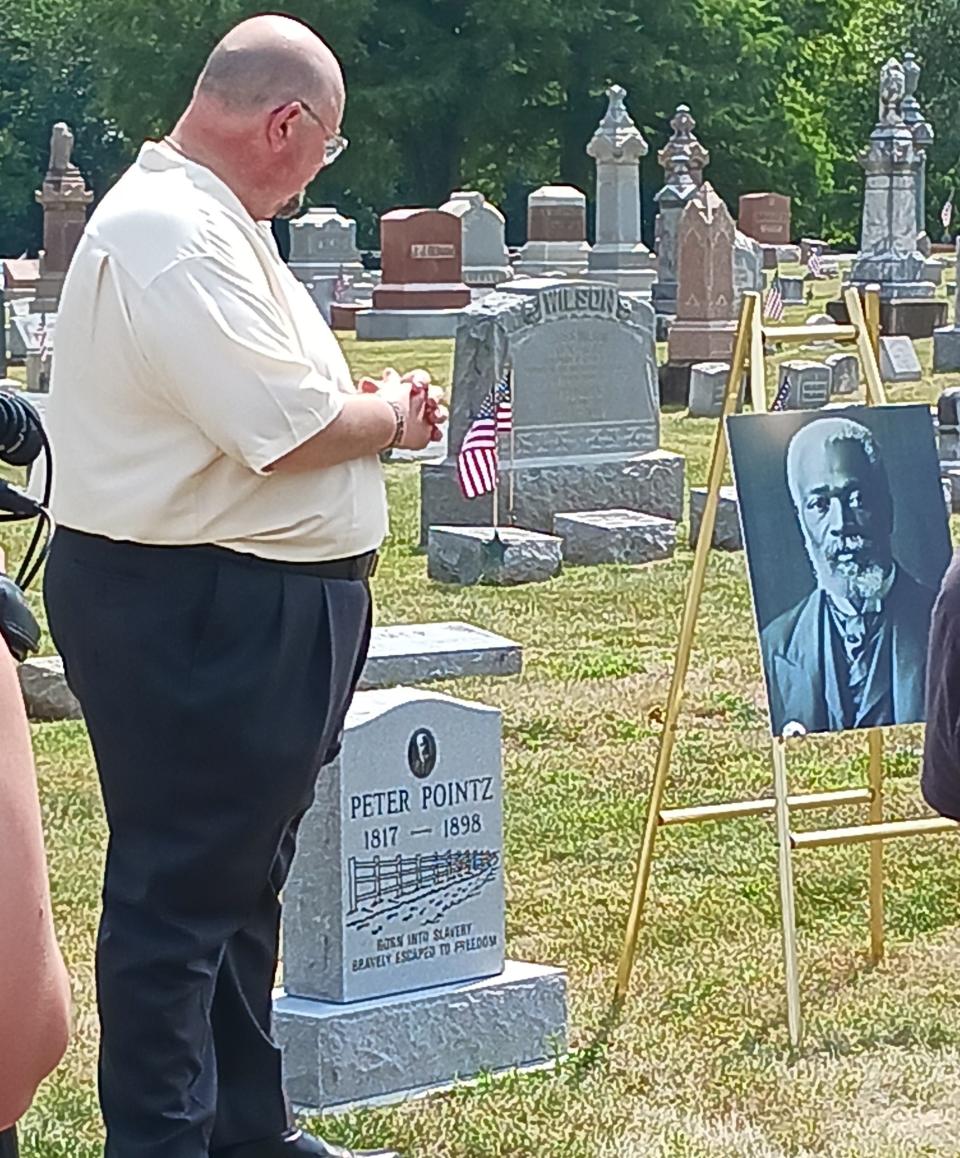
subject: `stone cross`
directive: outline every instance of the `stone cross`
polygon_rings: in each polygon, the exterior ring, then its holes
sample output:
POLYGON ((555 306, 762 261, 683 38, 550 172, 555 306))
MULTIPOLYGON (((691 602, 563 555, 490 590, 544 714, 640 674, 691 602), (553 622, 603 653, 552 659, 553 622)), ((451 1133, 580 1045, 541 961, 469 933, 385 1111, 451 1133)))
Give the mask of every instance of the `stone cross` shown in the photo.
POLYGON ((649 146, 625 107, 626 90, 616 84, 607 90, 608 108, 585 152, 596 162, 597 180, 596 211, 596 244, 590 254, 589 269, 591 277, 613 282, 622 289, 649 295, 654 278, 654 260, 641 238, 640 161, 648 152, 649 146))

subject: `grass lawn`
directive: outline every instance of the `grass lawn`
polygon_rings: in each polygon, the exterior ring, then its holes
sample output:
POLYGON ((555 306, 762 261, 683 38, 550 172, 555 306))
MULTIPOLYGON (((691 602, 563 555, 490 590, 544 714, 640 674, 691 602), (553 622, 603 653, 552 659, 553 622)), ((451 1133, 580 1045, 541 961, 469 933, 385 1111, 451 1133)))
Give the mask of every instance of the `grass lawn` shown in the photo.
MULTIPOLYGON (((394 529, 375 583, 380 623, 459 619, 500 630, 524 645, 524 673, 508 680, 464 680, 444 690, 500 707, 504 716, 508 953, 569 969, 572 1054, 548 1073, 488 1081, 449 1095, 315 1123, 326 1135, 352 1145, 394 1144, 409 1158, 730 1158, 818 1155, 855 1158, 957 1155, 960 1102, 960 845, 948 836, 890 842, 886 848, 888 957, 878 969, 866 965, 868 847, 799 852, 795 859, 806 1043, 796 1056, 787 1047, 773 820, 689 826, 662 833, 631 996, 618 1023, 609 1028, 607 1018, 691 555, 684 544, 672 561, 645 567, 571 568, 551 584, 510 590, 459 590, 430 584, 417 546, 418 467, 388 468, 394 529)), ((25 1158, 94 1158, 102 1139, 95 1098, 96 1023, 92 958, 105 830, 90 752, 82 724, 67 723, 34 727, 58 930, 73 976, 77 1027, 67 1060, 42 1090, 22 1129, 25 1158)), ((711 565, 667 804, 695 803, 765 795, 772 786, 761 677, 743 556, 715 555, 711 565)), ((792 790, 863 785, 866 774, 865 739, 808 740, 791 759, 792 790)), ((922 814, 917 784, 921 731, 911 727, 889 735, 888 815, 922 814)), ((409 346, 344 343, 356 373, 421 363, 449 383, 451 345, 441 342, 409 346)), ((703 483, 715 423, 666 413, 663 445, 687 455, 690 483, 703 483)), ((931 400, 960 376, 927 377, 923 383, 890 390, 891 400, 931 400)), ((859 821, 865 810, 797 817, 798 828, 859 821)), ((0 538, 15 563, 26 535, 6 528, 0 538)), ((837 290, 824 282, 812 310, 837 290)), ((930 341, 918 346, 929 369, 930 341)))

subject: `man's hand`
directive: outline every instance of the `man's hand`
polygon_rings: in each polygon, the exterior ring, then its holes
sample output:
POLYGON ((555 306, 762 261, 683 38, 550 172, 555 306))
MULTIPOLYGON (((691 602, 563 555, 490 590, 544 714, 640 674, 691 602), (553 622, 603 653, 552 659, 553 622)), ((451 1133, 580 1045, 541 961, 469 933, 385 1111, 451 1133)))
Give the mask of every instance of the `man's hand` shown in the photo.
POLYGON ((377 394, 386 400, 399 406, 405 417, 405 433, 398 447, 405 449, 421 450, 434 441, 440 441, 442 434, 441 428, 448 418, 447 410, 443 403, 442 391, 431 384, 430 375, 424 370, 415 370, 401 377, 395 369, 387 368, 379 381, 368 378, 362 379, 359 384, 360 392, 368 394, 377 394))

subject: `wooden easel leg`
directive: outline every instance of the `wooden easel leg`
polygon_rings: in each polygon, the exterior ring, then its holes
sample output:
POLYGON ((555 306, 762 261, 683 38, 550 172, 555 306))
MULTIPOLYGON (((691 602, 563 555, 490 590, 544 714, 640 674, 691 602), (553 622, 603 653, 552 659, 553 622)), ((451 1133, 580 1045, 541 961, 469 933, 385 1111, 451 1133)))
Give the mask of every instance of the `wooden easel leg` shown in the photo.
POLYGON ((772 748, 774 780, 775 811, 778 843, 779 886, 780 890, 789 1037, 791 1046, 799 1047, 803 1031, 800 1000, 795 899, 792 859, 785 740, 775 737, 772 748))
POLYGON ((755 292, 744 296, 722 414, 717 427, 707 485, 707 499, 701 523, 691 578, 687 591, 673 676, 667 702, 656 768, 651 789, 642 845, 639 857, 624 943, 618 968, 614 1001, 621 1002, 628 991, 651 872, 654 848, 676 734, 677 726, 716 521, 727 450, 725 419, 735 412, 746 364, 748 348, 759 297, 755 292))
MULTIPOLYGON (((876 966, 884 957, 884 875, 883 842, 877 839, 870 844, 870 927, 871 960, 876 966)), ((879 729, 871 729, 868 734, 869 758, 869 783, 873 798, 869 807, 869 823, 874 824, 883 823, 884 816, 883 797, 883 732, 879 729)))

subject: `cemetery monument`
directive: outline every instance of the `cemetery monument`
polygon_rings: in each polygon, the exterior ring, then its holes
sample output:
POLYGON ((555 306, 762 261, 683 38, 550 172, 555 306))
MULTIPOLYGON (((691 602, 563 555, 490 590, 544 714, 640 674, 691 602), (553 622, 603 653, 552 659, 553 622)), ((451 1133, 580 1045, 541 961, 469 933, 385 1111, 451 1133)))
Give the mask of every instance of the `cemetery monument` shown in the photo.
POLYGON ((462 228, 459 218, 439 210, 423 209, 397 209, 381 217, 382 281, 373 291, 372 309, 359 311, 356 316, 357 337, 363 340, 402 340, 453 337, 460 311, 471 302, 471 292, 462 280, 462 228))
POLYGON ((730 361, 736 328, 734 282, 735 225, 727 207, 709 184, 705 183, 684 210, 680 223, 678 277, 679 282, 677 315, 669 334, 668 363, 660 368, 661 399, 665 402, 687 405, 691 367, 698 362, 730 361))
POLYGON ((451 194, 450 199, 441 207, 441 211, 459 218, 462 224, 462 244, 463 280, 467 286, 477 289, 491 288, 513 277, 505 241, 505 218, 499 209, 489 203, 480 192, 458 191, 451 194))
POLYGON ((515 265, 517 275, 527 277, 554 276, 582 277, 587 273, 590 250, 586 233, 586 196, 578 189, 568 186, 545 186, 530 194, 528 201, 528 238, 515 265))
POLYGON ((688 203, 696 196, 703 179, 703 169, 709 162, 710 155, 693 134, 696 124, 687 106, 679 105, 671 122, 672 136, 658 154, 658 161, 665 173, 665 183, 655 198, 658 208, 656 223, 656 255, 657 279, 653 289, 653 302, 658 315, 673 317, 677 310, 679 226, 682 215, 688 203))
MULTIPOLYGON (((925 259, 917 244, 917 198, 923 160, 918 140, 903 116, 903 103, 907 93, 905 70, 896 59, 889 59, 881 70, 879 116, 868 146, 858 158, 866 173, 861 246, 850 272, 849 282, 859 288, 878 283, 881 297, 881 323, 885 333, 927 338, 945 319, 945 304, 935 298, 935 287, 925 276, 925 259)), ((830 303, 830 315, 845 321, 845 308, 842 302, 830 303)))
POLYGON ((94 198, 93 192, 87 189, 83 176, 71 159, 74 137, 68 125, 60 121, 53 126, 48 170, 41 188, 34 196, 43 209, 43 248, 40 253, 38 282, 31 310, 40 314, 55 313, 58 308, 63 284, 71 259, 85 228, 87 211, 94 198))
POLYGON ((421 467, 421 542, 426 544, 430 527, 489 527, 493 520, 493 496, 465 499, 458 481, 457 456, 464 438, 492 388, 508 374, 512 382, 513 434, 500 436, 501 484, 498 493, 499 524, 552 534, 556 513, 627 507, 678 521, 682 514, 684 459, 661 449, 654 332, 655 316, 650 305, 622 294, 615 286, 561 279, 516 279, 462 313, 455 352, 448 459, 441 464, 421 467))
POLYGON ((290 224, 291 244, 289 263, 291 269, 301 281, 309 285, 315 278, 351 279, 363 275, 364 269, 356 242, 356 221, 341 215, 335 207, 312 208, 290 224))
POLYGON ((589 255, 589 275, 596 280, 616 284, 620 289, 635 292, 648 299, 656 276, 654 258, 641 239, 640 160, 647 154, 649 146, 627 111, 625 104, 626 91, 617 84, 607 90, 608 110, 587 147, 587 154, 596 162, 596 241, 589 255))

